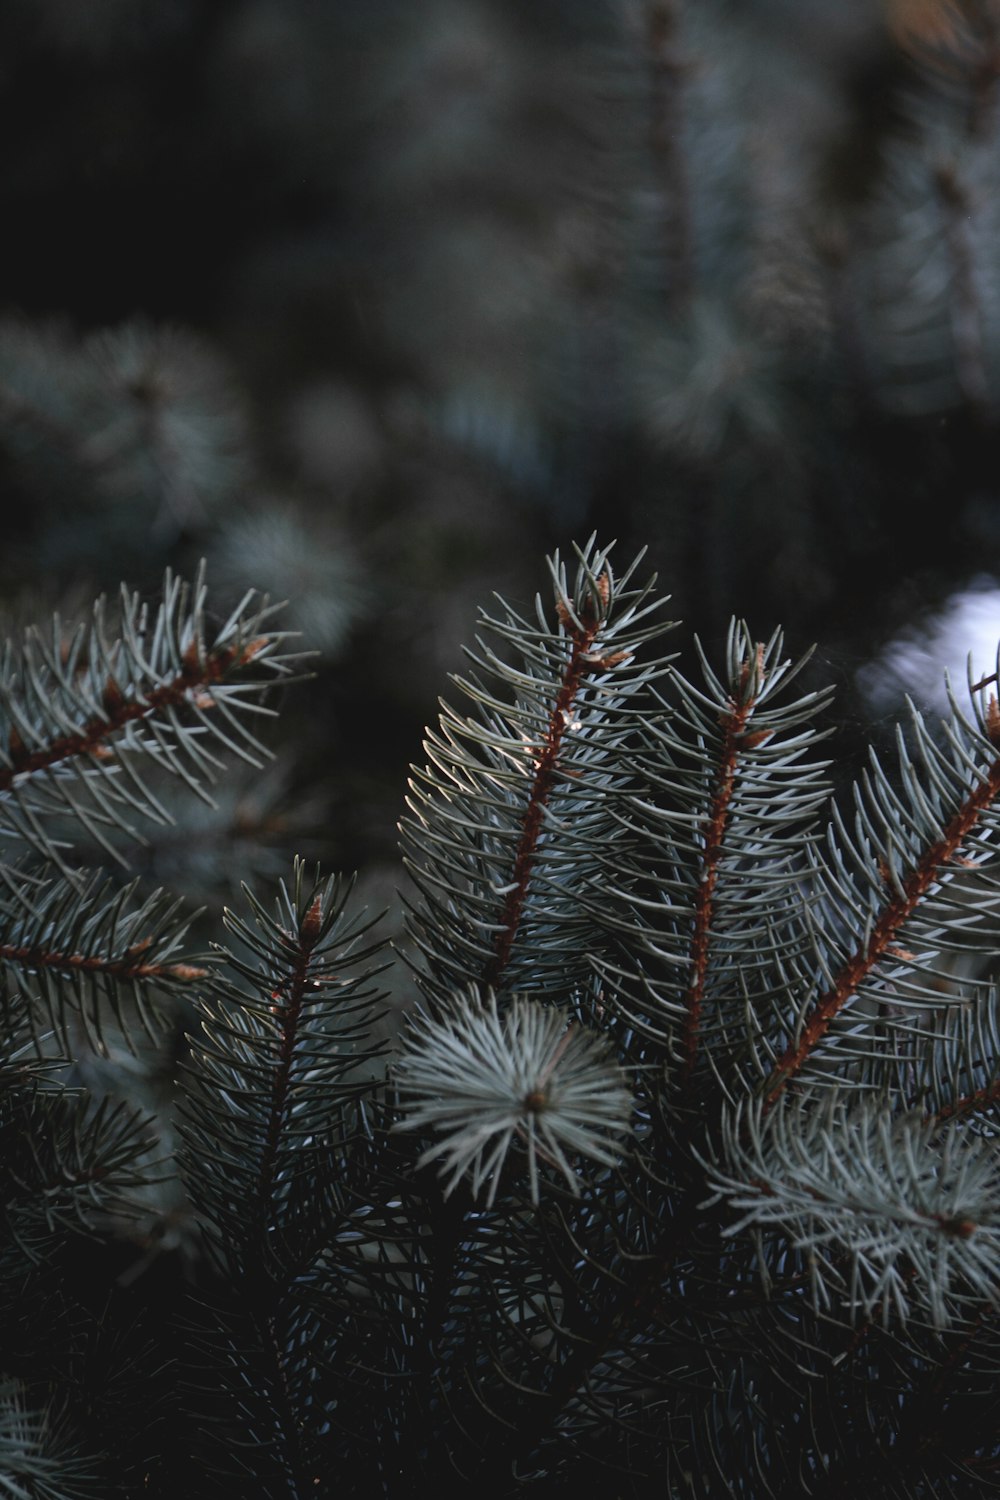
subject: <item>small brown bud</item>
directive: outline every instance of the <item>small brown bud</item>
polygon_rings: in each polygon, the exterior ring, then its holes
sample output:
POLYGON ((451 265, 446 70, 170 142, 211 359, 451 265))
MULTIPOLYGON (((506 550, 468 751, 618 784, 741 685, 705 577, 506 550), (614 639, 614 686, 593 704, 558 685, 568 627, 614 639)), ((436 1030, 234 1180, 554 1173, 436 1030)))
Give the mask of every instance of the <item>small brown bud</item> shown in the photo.
POLYGON ((751 678, 752 671, 756 670, 756 674, 758 687, 764 683, 764 656, 765 648, 763 643, 757 643, 754 649, 753 657, 745 659, 741 668, 739 685, 742 694, 745 691, 751 678))
POLYGON ((773 737, 774 730, 763 729, 740 736, 739 747, 744 750, 750 750, 761 746, 773 737))
POLYGON ((208 970, 182 963, 169 966, 164 972, 175 978, 185 982, 191 982, 209 977, 208 970))
POLYGON ((318 938, 321 930, 323 916, 321 896, 316 896, 303 919, 300 928, 300 934, 302 939, 308 946, 312 946, 318 938))
POLYGON ((604 655, 596 652, 585 653, 582 659, 588 663, 599 667, 605 670, 609 670, 624 662, 632 660, 632 653, 625 650, 604 655))
POLYGON ((593 594, 589 592, 583 601, 579 612, 581 620, 589 627, 593 627, 606 611, 610 600, 611 590, 610 575, 604 571, 595 581, 596 602, 593 594))

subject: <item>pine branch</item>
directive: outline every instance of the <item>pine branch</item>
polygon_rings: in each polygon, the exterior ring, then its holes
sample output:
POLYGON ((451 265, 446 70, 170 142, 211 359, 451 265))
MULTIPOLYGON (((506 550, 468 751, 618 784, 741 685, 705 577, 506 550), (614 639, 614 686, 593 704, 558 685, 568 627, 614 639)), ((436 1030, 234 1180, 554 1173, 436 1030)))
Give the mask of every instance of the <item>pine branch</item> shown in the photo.
POLYGON ((60 1067, 62 1061, 46 1055, 47 1033, 40 1029, 34 1007, 24 1005, 22 995, 10 993, 6 986, 0 986, 0 1091, 17 1090, 37 1084, 43 1086, 60 1067))
POLYGON ((1000 1079, 966 1096, 958 1098, 943 1106, 936 1113, 936 1119, 942 1122, 966 1114, 981 1113, 991 1110, 995 1105, 1000 1104, 1000 1079))
POLYGON ((208 1364, 187 1378, 198 1401, 203 1384, 228 1411, 241 1410, 241 1426, 271 1453, 276 1494, 310 1494, 327 1424, 319 1366, 353 1337, 352 1301, 372 1291, 358 1249, 371 1233, 372 1206, 357 1178, 369 1159, 363 1102, 377 1087, 380 1047, 372 1038, 379 996, 370 986, 370 961, 380 948, 364 942, 372 922, 347 913, 350 883, 307 877, 300 861, 272 912, 248 892, 253 925, 227 911, 234 949, 226 954, 229 975, 216 983, 216 999, 199 1004, 201 1028, 182 1078, 180 1160, 211 1258, 225 1277, 232 1306, 214 1311, 219 1326, 243 1328, 241 1337, 207 1338, 208 1364), (343 1243, 350 1265, 324 1281, 323 1261, 343 1243))
POLYGON ((248 1279, 264 1273, 282 1285, 306 1252, 297 1236, 315 1246, 327 1231, 319 1205, 341 1190, 330 1174, 348 1153, 359 1127, 358 1102, 371 1089, 380 1048, 369 1039, 379 996, 369 987, 370 967, 351 975, 379 950, 360 941, 372 923, 346 914, 350 886, 333 880, 306 882, 303 865, 298 863, 291 888, 284 887, 274 916, 248 892, 254 926, 227 911, 226 924, 240 947, 225 954, 230 975, 216 983, 217 1000, 200 1002, 201 1034, 193 1039, 191 1064, 183 1076, 183 1158, 189 1186, 219 1253, 248 1279), (224 1152, 220 1159, 216 1131, 224 1131, 224 1152))
POLYGON ((638 1056, 651 1046, 665 1049, 678 1068, 671 1108, 690 1095, 699 1056, 731 1088, 733 1069, 754 1058, 754 1030, 766 1027, 770 1011, 783 1015, 789 987, 811 953, 799 916, 815 815, 827 797, 825 767, 807 754, 819 737, 810 722, 825 696, 813 693, 782 703, 782 695, 804 663, 783 662, 781 635, 758 647, 743 625, 732 623, 723 671, 718 677, 702 656, 702 683, 694 684, 672 671, 668 680, 669 694, 646 719, 635 755, 636 785, 620 816, 627 836, 609 844, 605 888, 606 920, 619 936, 615 958, 594 957, 607 989, 606 1006, 640 1037, 638 1056))
POLYGON ((272 1011, 278 1018, 279 1044, 259 1172, 259 1200, 262 1216, 266 1219, 272 1205, 279 1147, 289 1124, 289 1097, 296 1046, 300 1039, 299 1033, 312 952, 321 935, 324 914, 322 895, 316 895, 299 923, 290 971, 271 992, 272 1011))
POLYGON ((914 1110, 920 1110, 926 1121, 944 1123, 953 1119, 965 1119, 970 1129, 989 1129, 989 1118, 995 1104, 1000 1102, 1000 1005, 992 983, 972 985, 962 984, 963 1003, 947 1005, 917 1030, 909 1049, 900 1050, 898 1091, 914 1110))
POLYGON ((610 577, 602 571, 596 578, 596 598, 589 596, 580 601, 578 618, 563 598, 557 604, 560 623, 569 635, 570 651, 547 726, 536 752, 535 771, 522 818, 521 832, 511 871, 511 882, 504 901, 492 955, 483 975, 484 983, 491 988, 497 987, 502 980, 521 921, 542 828, 544 813, 555 783, 561 747, 568 725, 572 724, 574 705, 586 676, 596 665, 603 669, 618 664, 592 650, 602 621, 598 610, 607 609, 610 598, 610 577))
POLYGON ((167 998, 208 978, 209 970, 195 963, 176 960, 191 921, 181 902, 157 892, 141 898, 137 881, 121 889, 97 875, 72 884, 65 880, 22 877, 19 885, 8 871, 0 871, 4 895, 0 902, 0 965, 23 993, 43 1003, 54 1030, 68 1046, 68 1021, 70 1013, 82 1021, 89 1045, 97 1052, 103 1051, 101 1009, 107 1004, 128 1037, 125 1010, 128 1001, 148 1034, 156 1036, 155 1022, 167 998))
MULTIPOLYGON (((996 716, 996 699, 991 699, 985 713, 982 736, 970 732, 971 747, 955 758, 958 764, 945 765, 943 757, 934 755, 924 738, 919 740, 930 775, 943 770, 951 774, 940 790, 953 796, 958 772, 973 780, 963 788, 964 796, 943 826, 938 821, 941 797, 934 806, 912 775, 903 784, 908 806, 893 798, 906 820, 901 829, 914 828, 931 833, 931 839, 917 856, 909 870, 897 868, 897 839, 900 829, 894 829, 885 848, 886 861, 879 881, 894 891, 865 930, 865 940, 847 958, 809 1012, 795 1039, 784 1049, 768 1076, 763 1097, 770 1108, 812 1055, 841 1011, 855 998, 863 982, 883 960, 901 957, 896 948, 902 929, 926 902, 929 895, 952 877, 957 863, 973 863, 974 839, 1000 793, 1000 758, 991 758, 985 766, 974 762, 971 755, 993 745, 993 737, 1000 729, 996 716)), ((900 951, 912 958, 908 947, 900 951)), ((931 784, 932 795, 940 788, 931 784)), ((885 808, 878 809, 885 820, 885 808)))
MULTIPOLYGON (((839 805, 825 828, 826 772, 814 755, 818 693, 787 694, 799 666, 734 623, 719 672, 702 655, 697 680, 637 657, 654 635, 651 592, 614 577, 607 551, 590 542, 571 586, 556 558, 554 619, 503 611, 475 652, 468 718, 448 708, 414 785, 405 843, 420 893, 410 917, 424 999, 387 1074, 375 1038, 377 953, 343 883, 295 874, 273 908, 250 894, 246 920, 227 913, 226 969, 193 1004, 199 1026, 181 1073, 179 1160, 206 1253, 176 1346, 178 1402, 206 1470, 270 1498, 363 1481, 395 1496, 476 1485, 499 1500, 522 1486, 705 1498, 724 1488, 832 1496, 868 1484, 879 1500, 925 1491, 967 1495, 988 1474, 997 1446, 981 1426, 1000 1359, 991 1310, 1000 1301, 1000 1192, 992 1116, 997 1104, 1000 1009, 991 983, 950 973, 940 954, 966 953, 1000 933, 1000 880, 989 863, 1000 822, 1000 710, 988 695, 995 673, 973 685, 974 711, 934 738, 917 717, 891 776, 874 757, 849 815, 839 805)), ((164 896, 0 867, 0 966, 10 973, 0 1157, 13 1207, 0 1270, 9 1288, 30 1283, 34 1305, 57 1284, 68 1244, 112 1226, 155 1172, 149 1124, 130 1110, 73 1097, 43 1071, 32 990, 65 1028, 135 996, 196 987, 207 977, 180 957, 180 911, 164 896)), ((156 675, 112 673, 110 634, 46 662, 48 708, 25 691, 18 712, 39 727, 34 769, 9 770, 8 798, 90 755, 78 746, 96 725, 134 761, 178 758, 191 781, 215 758, 212 715, 256 705, 257 674, 259 629, 224 638, 225 658, 163 623, 127 659, 160 662, 156 675), (168 703, 191 660, 204 675, 168 703)), ((83 1337, 55 1290, 43 1359, 81 1356, 83 1337)), ((31 1318, 8 1298, 17 1373, 31 1318)), ((43 799, 30 805, 40 824, 58 807, 43 799)))
MULTIPOLYGON (((681 1088, 690 1086, 695 1066, 710 955, 715 890, 719 875, 723 844, 741 749, 754 747, 746 740, 746 727, 755 703, 754 683, 764 677, 764 645, 758 645, 754 671, 748 659, 741 670, 741 695, 721 717, 723 736, 715 790, 706 816, 700 878, 695 899, 691 955, 691 974, 685 1003, 687 1016, 682 1029, 681 1051, 682 1057, 681 1088)), ((758 743, 766 742, 774 731, 762 730, 760 738, 749 736, 758 743)))
POLYGON ((519 661, 514 666, 482 642, 480 653, 468 653, 485 676, 455 680, 476 705, 476 717, 465 719, 446 706, 439 733, 427 739, 429 766, 411 781, 410 815, 401 826, 406 865, 424 901, 410 912, 408 930, 422 961, 416 977, 429 1001, 447 1013, 451 998, 472 980, 502 996, 517 991, 565 990, 568 972, 587 972, 582 950, 594 937, 595 924, 584 897, 599 894, 606 839, 612 835, 611 807, 630 777, 621 749, 637 728, 640 694, 662 665, 636 663, 637 650, 664 628, 642 623, 654 607, 648 591, 627 588, 638 558, 620 581, 614 578, 607 552, 591 543, 581 552, 575 587, 570 589, 558 555, 550 564, 555 588, 557 624, 554 631, 536 600, 538 623, 534 628, 508 608, 503 619, 484 618, 484 628, 515 649, 519 661))
POLYGON ((9 1095, 4 1102, 0 1125, 5 1201, 8 1207, 7 1230, 17 1251, 34 1267, 44 1262, 64 1233, 91 1234, 99 1226, 143 1213, 136 1194, 156 1177, 156 1168, 149 1157, 156 1143, 147 1118, 122 1102, 103 1101, 92 1107, 72 1093, 35 1091, 9 1095))
POLYGON ((814 1264, 814 1294, 821 1305, 831 1305, 837 1290, 862 1316, 905 1321, 914 1308, 926 1311, 936 1328, 948 1325, 967 1306, 995 1298, 1000 1284, 1000 1219, 997 1214, 997 1161, 991 1144, 951 1127, 905 1115, 894 1120, 879 1106, 850 1110, 834 1097, 822 1110, 795 1102, 771 1114, 737 1109, 727 1126, 726 1171, 712 1167, 712 1185, 741 1215, 726 1232, 732 1235, 752 1224, 779 1223, 797 1248, 809 1250, 814 1264), (848 1254, 848 1268, 842 1268, 827 1247, 848 1254))
POLYGON ((22 1381, 0 1378, 0 1487, 13 1500, 95 1500, 102 1494, 102 1467, 98 1457, 84 1454, 53 1409, 35 1405, 22 1381))
POLYGON ((578 1177, 566 1153, 611 1166, 619 1155, 606 1138, 606 1133, 626 1133, 633 1100, 602 1039, 569 1022, 558 1010, 515 997, 501 1022, 495 996, 484 1002, 474 989, 463 1004, 456 1000, 448 1017, 439 1021, 418 1017, 407 1033, 394 1073, 409 1106, 396 1130, 422 1130, 429 1126, 446 1135, 443 1143, 432 1145, 418 1160, 417 1169, 444 1153, 442 1173, 451 1172, 445 1197, 466 1177, 474 1197, 487 1185, 486 1206, 492 1206, 503 1167, 515 1142, 522 1144, 528 1161, 531 1200, 539 1202, 539 1160, 559 1170, 572 1192, 579 1192, 578 1177))
MULTIPOLYGON (((460 684, 480 707, 477 720, 463 720, 446 708, 442 736, 427 744, 433 765, 414 788, 413 814, 404 827, 409 867, 425 901, 411 916, 410 929, 426 962, 420 979, 442 1037, 425 1037, 427 1109, 449 1096, 435 1077, 435 1048, 469 1048, 472 1030, 500 1024, 496 1013, 465 1017, 470 1036, 459 1038, 458 977, 476 971, 499 986, 505 1008, 516 989, 564 991, 582 956, 573 928, 593 939, 597 931, 591 912, 581 909, 591 867, 595 886, 606 839, 614 831, 605 809, 629 775, 612 769, 637 721, 631 705, 659 666, 632 667, 635 650, 656 631, 634 627, 649 611, 648 590, 630 595, 626 586, 635 566, 616 582, 605 552, 590 545, 583 551, 573 592, 557 557, 551 565, 556 595, 557 630, 553 634, 538 604, 539 631, 508 611, 506 619, 485 624, 516 647, 520 661, 513 667, 485 647, 474 661, 502 686, 509 683, 514 703, 505 702, 478 679, 460 684), (439 769, 444 772, 448 794, 440 796, 439 769), (472 930, 483 933, 473 944, 465 935, 472 930)), ((537 1195, 535 1153, 551 1154, 573 1180, 555 1137, 541 1136, 550 1120, 558 1126, 559 1103, 548 1099, 547 1080, 557 1078, 558 1059, 547 1076, 514 1059, 514 1039, 499 1036, 482 1041, 491 1056, 511 1044, 510 1072, 495 1099, 481 1101, 490 1115, 492 1140, 481 1155, 470 1128, 467 1148, 477 1157, 474 1186, 489 1182, 490 1199, 496 1191, 503 1159, 518 1131, 528 1143, 530 1175, 537 1195)), ((414 1386, 401 1426, 407 1444, 417 1440, 430 1353, 455 1308, 456 1282, 474 1234, 467 1212, 443 1213, 435 1193, 424 1210, 441 1229, 434 1241, 435 1274, 422 1310, 414 1386)), ((455 1138, 452 1187, 466 1162, 466 1141, 455 1138)), ((457 1094, 450 1102, 456 1124, 469 1117, 457 1094)), ((463 1068, 457 1066, 454 1086, 461 1091, 463 1068)), ((404 1067, 418 1061, 415 1051, 404 1059, 404 1067)), ((417 1109, 412 1126, 426 1122, 417 1109)))
POLYGON ((138 836, 130 821, 132 814, 163 821, 166 814, 140 773, 143 760, 184 780, 190 790, 207 799, 203 783, 217 775, 219 748, 258 766, 265 751, 243 721, 246 715, 271 713, 259 700, 270 683, 290 675, 294 658, 281 652, 283 637, 268 628, 272 609, 248 596, 211 639, 206 639, 204 582, 200 576, 192 589, 167 574, 162 605, 153 613, 138 597, 123 593, 121 617, 114 634, 102 600, 96 605, 92 625, 78 627, 66 640, 57 616, 49 639, 30 629, 18 651, 8 644, 0 668, 0 830, 67 870, 44 821, 55 814, 73 817, 115 858, 121 858, 101 829, 112 825, 138 836))
MULTIPOLYGON (((755 1313, 754 1331, 781 1346, 767 1319, 784 1316, 805 1339, 803 1293, 810 1284, 828 1322, 869 1315, 962 1323, 968 1304, 997 1280, 991 1151, 940 1123, 902 1117, 887 1093, 889 1073, 929 1106, 937 1084, 928 1057, 948 1038, 965 1077, 990 1053, 987 1033, 955 1028, 932 963, 933 943, 968 947, 991 920, 955 897, 939 866, 980 865, 992 828, 990 705, 981 708, 978 727, 956 722, 945 750, 938 749, 917 721, 918 774, 904 745, 900 792, 876 763, 859 790, 854 834, 836 817, 826 850, 819 843, 816 817, 826 797, 823 768, 808 758, 815 736, 810 720, 819 700, 778 703, 777 691, 792 670, 780 658, 780 639, 759 650, 745 630, 733 628, 726 670, 719 678, 703 663, 704 687, 671 674, 653 713, 620 748, 630 773, 603 834, 600 919, 589 928, 587 955, 605 983, 587 1015, 612 1037, 634 1070, 640 1120, 626 1166, 599 1180, 599 1165, 589 1166, 578 1211, 561 1210, 559 1231, 516 1217, 524 1193, 518 1174, 504 1170, 508 1142, 488 1134, 471 1089, 459 1098, 473 1068, 462 1042, 473 1017, 438 1000, 421 1061, 417 1113, 450 1134, 452 1186, 466 1173, 473 1193, 488 1180, 491 1203, 514 1247, 502 1267, 489 1249, 492 1216, 463 1214, 434 1246, 456 1288, 436 1282, 435 1337, 420 1346, 478 1370, 487 1348, 499 1379, 475 1378, 472 1406, 452 1394, 451 1429, 464 1434, 457 1463, 470 1482, 514 1463, 517 1470, 557 1473, 570 1440, 591 1456, 600 1442, 640 1442, 641 1398, 702 1339, 720 1339, 721 1374, 743 1346, 730 1302, 708 1313, 707 1287, 747 1288, 759 1274, 770 1291, 741 1307, 755 1313), (806 1018, 874 933, 893 966, 897 1020, 881 1002, 880 975, 861 988, 877 1009, 855 1009, 851 1027, 842 1033, 830 1020, 831 1045, 808 1082, 871 1091, 869 1124, 827 1099, 836 1121, 805 1094, 802 1118, 763 1104, 752 1153, 739 1109, 719 1138, 718 1104, 752 1098, 780 1061, 791 1010, 806 1018), (459 1284, 468 1288, 489 1263, 491 1298, 451 1350, 437 1342, 454 1317, 459 1284), (677 1112, 677 1086, 650 1061, 675 1049, 689 1087, 701 1058, 701 1146, 691 1118, 677 1112), (705 1205, 706 1182, 726 1185, 714 1205, 705 1205), (895 1156, 907 1156, 913 1175, 903 1178, 895 1156), (748 1236, 750 1226, 770 1226, 768 1238, 748 1236)), ((773 1438, 748 1418, 739 1452, 762 1466, 773 1438)), ((507 1097, 508 1114, 488 1131, 510 1128, 534 1096, 528 1082, 507 1097)), ((555 1179, 529 1194, 541 1210, 558 1202, 555 1179)), ((728 1473, 722 1446, 707 1438, 706 1461, 728 1473)), ((408 1432, 429 1409, 430 1393, 410 1405, 408 1432)), ((483 1089, 500 1078, 499 1048, 483 1071, 483 1089)), ((788 1466, 787 1481, 813 1486, 813 1470, 788 1466)), ((582 985, 567 965, 563 993, 579 996, 582 985)), ((576 899, 591 918, 598 905, 584 885, 576 899)))
POLYGON ((241 647, 212 651, 201 661, 195 646, 188 646, 181 671, 170 680, 146 693, 143 698, 126 701, 116 681, 109 677, 103 696, 104 715, 90 719, 78 733, 58 737, 41 747, 29 750, 15 727, 11 730, 6 767, 0 770, 0 792, 10 791, 17 777, 48 769, 75 756, 100 757, 99 752, 126 725, 184 705, 193 704, 202 709, 214 707, 211 688, 223 680, 228 672, 247 665, 266 643, 262 638, 241 647))

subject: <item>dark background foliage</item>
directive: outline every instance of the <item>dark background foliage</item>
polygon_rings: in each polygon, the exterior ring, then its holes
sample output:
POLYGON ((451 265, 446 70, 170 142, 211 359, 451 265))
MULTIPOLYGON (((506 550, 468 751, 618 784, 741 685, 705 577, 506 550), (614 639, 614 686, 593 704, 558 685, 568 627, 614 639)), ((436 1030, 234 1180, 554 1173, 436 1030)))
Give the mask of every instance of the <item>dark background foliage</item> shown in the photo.
POLYGON ((185 567, 207 554, 217 599, 252 584, 293 599, 289 619, 321 653, 316 686, 291 704, 286 777, 243 817, 310 829, 314 851, 335 867, 363 866, 390 885, 404 772, 480 601, 494 589, 530 601, 544 550, 597 529, 629 552, 645 542, 680 615, 711 642, 734 611, 763 633, 782 622, 794 650, 819 640, 823 674, 837 679, 842 734, 868 728, 853 674, 894 631, 999 564, 1000 510, 995 484, 1000 347, 993 198, 995 13, 987 0, 818 3, 814 0, 546 0, 211 0, 12 1, 0 10, 0 134, 5 316, 0 339, 0 462, 5 516, 0 585, 15 621, 121 581, 154 587, 166 561, 185 567))

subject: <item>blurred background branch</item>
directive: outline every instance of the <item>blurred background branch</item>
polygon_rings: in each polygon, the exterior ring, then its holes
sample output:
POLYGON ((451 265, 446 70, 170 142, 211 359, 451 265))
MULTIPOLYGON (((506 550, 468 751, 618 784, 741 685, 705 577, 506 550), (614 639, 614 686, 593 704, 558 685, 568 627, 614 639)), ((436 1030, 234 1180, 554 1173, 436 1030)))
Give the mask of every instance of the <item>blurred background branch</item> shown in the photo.
MULTIPOLYGON (((764 632, 783 621, 795 647, 822 640, 822 671, 839 677, 841 737, 861 736, 907 678, 890 643, 955 613, 970 588, 981 603, 1000 570, 1000 265, 996 262, 1000 8, 991 0, 740 0, 555 0, 541 8, 524 0, 221 0, 96 0, 85 12, 64 0, 13 0, 0 15, 0 174, 7 269, 0 326, 0 472, 5 500, 0 602, 14 622, 127 579, 141 587, 206 555, 219 607, 253 584, 291 602, 286 622, 318 653, 316 686, 291 706, 295 767, 269 831, 296 828, 303 798, 318 856, 392 884, 402 777, 480 600, 495 588, 529 601, 545 549, 596 527, 660 558, 679 613, 710 642, 733 610, 764 632), (871 662, 892 658, 892 682, 873 691, 871 662)), ((190 847, 205 890, 204 840, 190 847)))

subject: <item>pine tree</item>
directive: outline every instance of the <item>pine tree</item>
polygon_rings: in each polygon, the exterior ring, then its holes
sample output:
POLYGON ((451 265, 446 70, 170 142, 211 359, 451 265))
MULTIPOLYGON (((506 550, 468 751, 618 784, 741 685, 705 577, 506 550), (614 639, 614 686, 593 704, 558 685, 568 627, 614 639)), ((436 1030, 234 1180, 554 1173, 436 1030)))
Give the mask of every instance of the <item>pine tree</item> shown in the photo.
MULTIPOLYGON (((40 0, 3 12, 12 296, 28 311, 0 322, 0 453, 7 519, 0 592, 15 615, 131 577, 144 588, 205 552, 224 625, 211 629, 203 589, 168 576, 161 596, 12 637, 0 661, 0 1155, 5 1207, 0 1256, 0 1488, 13 1496, 594 1493, 610 1496, 978 1496, 998 1484, 997 895, 992 853, 1000 775, 1000 666, 955 694, 944 726, 915 714, 852 789, 820 758, 829 700, 769 622, 861 657, 922 598, 992 563, 1000 343, 996 234, 997 0, 887 0, 883 7, 731 0, 322 6, 255 0, 209 7, 40 0), (641 559, 620 573, 595 542, 552 568, 554 602, 493 611, 414 774, 402 834, 408 917, 398 960, 349 881, 284 861, 282 825, 311 854, 329 804, 306 799, 302 766, 266 771, 252 721, 298 669, 285 629, 337 666, 291 704, 293 744, 336 785, 344 821, 438 665, 482 580, 519 588, 525 552, 609 517, 670 560, 671 584, 710 639, 733 602, 770 624, 674 659, 641 559), (218 900, 239 881, 224 942, 203 954, 218 900), (291 598, 278 631, 246 581, 291 598), (348 656, 344 632, 368 609, 369 633, 348 656), (289 208, 267 243, 246 230, 289 208), (845 587, 867 607, 842 619, 845 587)), ((342 841, 361 846, 375 819, 362 810, 342 841)))
POLYGON ((403 839, 410 876, 408 958, 420 998, 391 1046, 379 1021, 385 948, 346 882, 297 866, 276 897, 252 890, 213 959, 182 952, 183 920, 166 897, 80 876, 51 820, 97 828, 156 814, 145 769, 163 765, 198 789, 221 749, 257 755, 242 718, 295 665, 264 611, 249 605, 209 638, 201 602, 170 579, 158 612, 127 598, 121 619, 9 648, 4 669, 3 825, 32 858, 3 865, 5 1233, 0 1471, 11 1494, 362 1495, 568 1493, 687 1496, 980 1496, 996 1476, 1000 1184, 994 1122, 1000 1087, 996 984, 966 977, 952 956, 995 946, 997 897, 992 857, 1000 779, 997 672, 971 684, 940 733, 913 713, 891 768, 873 758, 850 803, 831 802, 818 746, 826 695, 800 689, 778 633, 763 642, 734 622, 723 661, 685 677, 668 654, 654 586, 592 541, 567 565, 552 559, 553 605, 490 615, 413 779, 403 839), (194 1012, 169 1129, 80 1079, 82 1064, 129 1039, 142 1048, 179 990, 194 1012), (164 1175, 183 1182, 188 1241, 182 1251, 147 1196, 164 1175))

